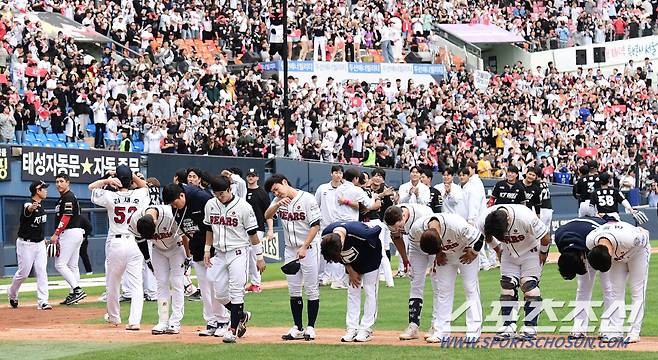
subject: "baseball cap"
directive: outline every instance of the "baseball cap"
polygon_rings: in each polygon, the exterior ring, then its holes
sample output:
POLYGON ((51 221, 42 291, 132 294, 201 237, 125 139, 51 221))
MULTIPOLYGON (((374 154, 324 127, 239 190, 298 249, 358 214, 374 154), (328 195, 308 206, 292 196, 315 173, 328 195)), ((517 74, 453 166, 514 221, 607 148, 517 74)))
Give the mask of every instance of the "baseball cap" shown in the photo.
POLYGON ((36 181, 32 182, 29 188, 30 192, 32 196, 36 194, 37 191, 43 188, 48 188, 49 185, 46 183, 42 181, 36 181))
POLYGON ((115 176, 121 181, 123 186, 127 188, 128 187, 129 187, 132 181, 132 176, 133 174, 131 169, 126 165, 120 165, 116 168, 116 172, 115 176))
POLYGON ((247 177, 252 176, 258 177, 258 173, 256 172, 254 168, 250 168, 247 172, 246 175, 247 177))
POLYGON ((519 173, 519 171, 518 167, 514 165, 510 165, 508 168, 508 172, 519 173))

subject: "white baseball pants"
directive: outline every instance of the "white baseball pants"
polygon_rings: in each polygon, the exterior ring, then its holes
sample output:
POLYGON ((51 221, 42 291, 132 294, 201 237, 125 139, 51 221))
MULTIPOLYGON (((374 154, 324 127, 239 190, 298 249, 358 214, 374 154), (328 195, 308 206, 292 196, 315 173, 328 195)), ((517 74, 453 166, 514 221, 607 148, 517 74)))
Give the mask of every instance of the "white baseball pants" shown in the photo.
MULTIPOLYGON (((117 238, 115 235, 110 235, 107 240, 106 249, 106 260, 107 272, 106 276, 107 288, 107 311, 110 321, 118 323, 121 322, 120 313, 120 306, 119 302, 121 279, 125 276, 127 284, 127 290, 132 294, 141 294, 143 286, 142 271, 142 265, 144 262, 144 258, 140 251, 134 238, 132 235, 123 235, 117 238)), ((133 325, 139 325, 141 321, 144 300, 143 296, 132 296, 128 324, 133 325)))
POLYGON ((214 289, 214 294, 221 304, 244 304, 245 287, 247 279, 249 254, 248 255, 249 248, 245 246, 241 248, 236 249, 225 252, 221 251, 216 251, 213 264, 208 270, 207 276, 212 281, 214 289))
POLYGON ((647 246, 641 251, 632 256, 627 262, 620 262, 613 259, 611 269, 609 270, 614 298, 611 308, 610 325, 612 331, 607 335, 616 336, 623 336, 623 330, 624 318, 626 313, 625 308, 625 299, 627 280, 631 290, 631 311, 627 322, 631 324, 627 335, 640 335, 641 328, 644 315, 644 310, 646 299, 646 287, 648 279, 650 254, 651 250, 648 240, 647 246))
MULTIPOLYGON (((587 273, 583 275, 577 275, 577 281, 578 285, 576 293, 576 303, 574 321, 571 333, 588 333, 595 329, 589 327, 589 317, 587 312, 588 304, 591 299, 594 284, 597 272, 600 274, 600 283, 603 295, 603 303, 604 307, 603 314, 605 314, 614 300, 614 295, 612 291, 612 285, 610 281, 610 272, 601 273, 593 269, 589 263, 585 259, 587 273)), ((607 316, 601 318, 600 328, 603 333, 607 333, 609 320, 607 316)))
POLYGON ((155 277, 157 280, 157 291, 159 323, 168 323, 169 326, 179 326, 184 314, 184 267, 182 266, 185 260, 185 254, 183 246, 180 246, 165 250, 162 250, 156 247, 152 249, 152 263, 155 277), (171 317, 168 316, 168 305, 170 302, 172 311, 171 317))
MULTIPOLYGON (((249 277, 251 281, 251 284, 261 286, 261 274, 258 270, 256 262, 257 262, 257 257, 256 253, 253 249, 253 246, 249 246, 249 277)), ((264 237, 264 232, 258 230, 257 234, 258 238, 262 241, 264 237)))
POLYGON ((365 274, 361 274, 361 287, 348 286, 347 295, 347 301, 346 324, 348 329, 356 329, 371 330, 375 323, 377 316, 378 304, 377 306, 379 278, 378 269, 365 274), (359 322, 361 304, 361 288, 365 293, 365 300, 363 310, 363 316, 359 322))
POLYGON ((476 338, 480 336, 482 325, 482 309, 480 297, 478 274, 479 272, 479 264, 477 258, 473 260, 470 264, 464 264, 460 263, 458 258, 448 259, 448 264, 441 266, 436 266, 435 271, 430 275, 434 291, 434 298, 433 317, 434 319, 432 324, 436 334, 440 337, 446 337, 451 335, 451 319, 452 315, 454 298, 456 277, 458 272, 461 276, 467 304, 466 317, 466 336, 476 338))
POLYGON ((390 261, 386 254, 386 250, 390 249, 390 244, 391 240, 390 231, 387 225, 383 223, 380 219, 375 219, 368 222, 367 225, 372 227, 376 226, 380 226, 382 230, 380 233, 379 238, 382 244, 382 260, 380 266, 380 272, 384 277, 387 286, 394 286, 394 281, 390 261))
MULTIPOLYGON (((157 281, 153 273, 144 262, 142 265, 142 269, 143 289, 136 294, 136 296, 140 296, 147 295, 152 298, 157 298, 157 281)), ((125 297, 132 298, 133 294, 129 291, 130 287, 128 284, 128 281, 125 276, 122 279, 121 286, 125 297)), ((148 244, 149 252, 151 259, 153 258, 152 244, 149 240, 148 244)))
POLYGON ((37 243, 25 241, 18 237, 16 244, 16 251, 17 255, 18 269, 14 276, 8 292, 9 299, 18 300, 18 291, 23 282, 29 275, 32 267, 34 267, 37 283, 37 295, 38 305, 47 304, 49 299, 47 268, 47 259, 46 246, 44 241, 38 242, 37 243))
MULTIPOLYGON (((319 300, 318 267, 318 252, 319 254, 317 243, 312 243, 308 249, 305 257, 300 260, 301 269, 296 275, 286 275, 290 297, 302 297, 302 287, 304 288, 307 296, 307 300, 319 300)), ((286 246, 285 251, 285 263, 297 258, 297 252, 299 247, 286 246)))
POLYGON ((59 236, 60 250, 60 256, 55 258, 55 268, 69 285, 72 290, 78 286, 80 276, 78 264, 79 260, 79 251, 83 240, 84 230, 80 228, 65 229, 59 236))
MULTIPOLYGON (((207 324, 221 324, 229 322, 229 315, 228 311, 219 301, 214 295, 214 288, 213 279, 209 278, 207 269, 203 261, 193 261, 192 264, 196 273, 203 304, 203 317, 207 324)), ((214 257, 209 260, 214 264, 215 260, 214 257)))

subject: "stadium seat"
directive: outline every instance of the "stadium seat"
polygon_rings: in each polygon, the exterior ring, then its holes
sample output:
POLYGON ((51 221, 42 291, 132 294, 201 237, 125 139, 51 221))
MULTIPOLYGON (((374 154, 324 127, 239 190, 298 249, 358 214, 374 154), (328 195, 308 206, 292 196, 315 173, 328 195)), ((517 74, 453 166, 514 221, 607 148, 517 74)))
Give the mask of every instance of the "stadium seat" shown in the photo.
POLYGON ((59 134, 57 134, 58 139, 62 142, 66 142, 67 141, 66 136, 65 134, 61 133, 59 134))
POLYGON ((27 141, 27 139, 24 143, 25 146, 37 146, 36 144, 31 141, 27 141))
POLYGON ((48 141, 44 142, 43 142, 41 146, 49 148, 55 147, 53 143, 48 141))
POLYGON ((35 136, 36 141, 43 143, 47 142, 48 140, 45 134, 40 134, 36 133, 35 136))
POLYGON ((94 137, 95 135, 95 125, 91 124, 88 124, 86 128, 87 132, 90 135, 88 136, 94 137))
POLYGON ((144 150, 144 143, 140 141, 138 141, 133 143, 133 151, 138 152, 143 152, 144 150))
POLYGON ((31 132, 25 132, 25 140, 28 141, 32 142, 36 141, 35 134, 31 132))
POLYGON ((47 133, 46 136, 47 140, 54 143, 55 142, 59 141, 57 134, 51 133, 47 133))
POLYGON ((77 145, 79 149, 88 150, 90 149, 89 145, 85 142, 81 142, 77 144, 77 145))
POLYGON ((37 125, 28 125, 27 127, 27 131, 29 132, 36 133, 38 132, 38 128, 37 125))
POLYGON ((77 143, 74 142, 70 142, 66 144, 66 147, 72 149, 77 149, 78 147, 77 143))
POLYGON ((66 148, 66 144, 64 142, 58 141, 54 143, 55 147, 58 148, 66 148))

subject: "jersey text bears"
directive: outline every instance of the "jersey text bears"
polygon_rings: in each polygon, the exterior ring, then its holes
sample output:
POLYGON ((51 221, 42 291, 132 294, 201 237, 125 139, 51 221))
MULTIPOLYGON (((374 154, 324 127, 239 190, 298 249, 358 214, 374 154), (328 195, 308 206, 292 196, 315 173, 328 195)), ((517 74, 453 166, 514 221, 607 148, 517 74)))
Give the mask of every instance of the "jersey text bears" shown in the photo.
POLYGON ((522 241, 525 240, 525 236, 523 235, 506 235, 502 241, 503 242, 508 244, 517 243, 522 241))
POLYGON ((281 220, 292 221, 302 221, 306 219, 306 216, 304 212, 290 212, 282 210, 280 210, 279 212, 278 210, 278 215, 281 220))
POLYGON ((159 240, 164 239, 171 238, 173 234, 170 232, 164 232, 162 233, 157 233, 153 235, 153 240, 159 240))
POLYGON ((454 243, 450 243, 446 244, 441 247, 441 250, 445 252, 448 251, 449 251, 459 246, 459 243, 455 242, 454 243))
POLYGON ((211 215, 210 217, 210 221, 212 225, 220 225, 237 227, 238 225, 238 218, 234 217, 217 215, 211 215))

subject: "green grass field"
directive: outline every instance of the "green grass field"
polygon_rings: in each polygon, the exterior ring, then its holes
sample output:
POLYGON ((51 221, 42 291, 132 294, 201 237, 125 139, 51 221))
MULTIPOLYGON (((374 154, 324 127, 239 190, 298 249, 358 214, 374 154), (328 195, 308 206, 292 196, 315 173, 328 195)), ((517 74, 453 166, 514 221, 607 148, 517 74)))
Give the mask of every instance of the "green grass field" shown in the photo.
MULTIPOLYGON (((64 358, 71 359, 182 358, 204 355, 244 354, 251 358, 287 358, 300 355, 299 345, 276 344, 223 346, 211 345, 150 344, 98 343, 72 344, 66 343, 0 342, 0 359, 15 359, 19 356, 23 359, 47 359, 64 358), (24 353, 29 347, 29 354, 24 353)), ((312 345, 302 353, 307 357, 324 358, 349 355, 357 358, 412 357, 406 354, 431 355, 439 351, 462 358, 495 359, 514 356, 511 350, 466 349, 462 350, 403 346, 346 346, 338 345, 312 345)), ((247 294, 246 309, 253 312, 252 326, 265 327, 287 327, 291 325, 288 296, 288 289, 265 290, 262 294, 247 294)), ((396 279, 396 286, 390 289, 380 285, 378 318, 375 330, 403 330, 407 323, 407 300, 409 289, 409 279, 396 279)), ((344 290, 333 290, 322 286, 320 312, 317 323, 318 333, 323 328, 344 328, 345 318, 346 294, 344 290)), ((576 281, 564 281, 559 275, 556 265, 550 264, 545 267, 541 280, 542 298, 557 301, 570 301, 575 297, 576 281)), ((658 316, 655 311, 658 307, 658 269, 658 260, 654 255, 651 264, 642 336, 658 336, 658 316)), ((492 313, 491 302, 498 299, 499 289, 499 270, 480 272, 480 288, 486 327, 495 323, 486 321, 486 316, 492 313)), ((582 359, 593 358, 655 358, 657 353, 598 352, 576 352, 582 359)), ((185 301, 184 325, 203 325, 200 302, 185 301)), ((540 358, 544 359, 563 358, 574 355, 573 351, 555 350, 531 350, 523 349, 524 358, 540 358)), ((156 302, 146 302, 144 308, 142 326, 147 329, 157 321, 156 302)), ((431 287, 428 281, 425 290, 425 300, 421 329, 428 329, 431 312, 431 287)), ((263 281, 283 280, 284 276, 279 269, 280 264, 269 264, 263 281)), ((462 286, 458 276, 455 294, 455 308, 464 301, 462 286)), ((67 290, 54 290, 49 293, 54 304, 66 296, 67 290)), ((21 293, 20 301, 35 302, 36 293, 21 293)), ((573 309, 566 307, 554 311, 560 320, 573 309)), ((85 289, 92 297, 100 295, 104 289, 98 287, 85 289)), ((105 303, 85 302, 80 307, 104 307, 105 303)), ((128 315, 129 304, 122 303, 122 314, 124 322, 128 315)), ((540 326, 549 324, 549 319, 544 311, 539 321, 540 326)), ((601 291, 596 283, 593 299, 601 299, 601 291)), ((455 320, 453 325, 463 325, 465 321, 463 315, 455 320)), ((571 326, 571 321, 550 324, 560 326, 571 326)), ((103 318, 90 319, 89 323, 103 323, 103 318)), ((6 304, 8 300, 4 296, 0 302, 6 304)), ((0 283, 6 283, 9 279, 1 279, 0 283)), ((595 311, 598 316, 602 313, 600 309, 595 311)))

